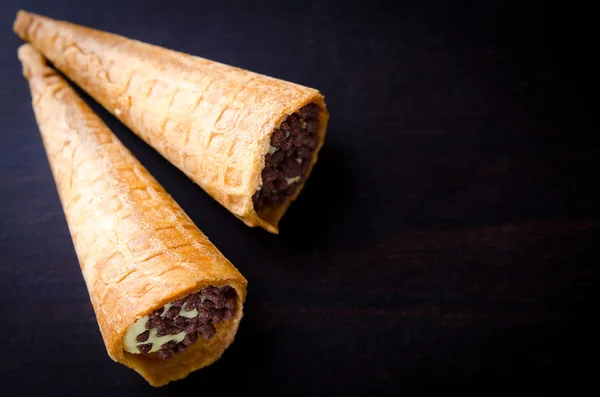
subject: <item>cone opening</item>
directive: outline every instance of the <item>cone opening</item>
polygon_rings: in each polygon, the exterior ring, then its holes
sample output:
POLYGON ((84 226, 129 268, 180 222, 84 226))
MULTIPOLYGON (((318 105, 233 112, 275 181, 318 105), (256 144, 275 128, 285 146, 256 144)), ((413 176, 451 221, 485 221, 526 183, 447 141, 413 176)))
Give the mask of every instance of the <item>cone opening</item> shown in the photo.
POLYGON ((273 209, 285 203, 289 197, 293 197, 306 179, 315 151, 318 147, 319 109, 316 104, 312 103, 303 107, 286 118, 279 127, 274 130, 271 137, 269 150, 265 157, 265 166, 262 172, 262 187, 253 195, 253 202, 255 210, 261 218, 266 219, 273 209))
POLYGON ((209 286, 200 291, 169 303, 136 321, 128 330, 124 338, 123 345, 125 352, 152 357, 153 356, 161 360, 167 360, 186 350, 198 341, 199 336, 206 340, 211 339, 216 333, 215 324, 224 321, 228 321, 235 317, 238 299, 235 289, 230 286, 219 287, 209 286))

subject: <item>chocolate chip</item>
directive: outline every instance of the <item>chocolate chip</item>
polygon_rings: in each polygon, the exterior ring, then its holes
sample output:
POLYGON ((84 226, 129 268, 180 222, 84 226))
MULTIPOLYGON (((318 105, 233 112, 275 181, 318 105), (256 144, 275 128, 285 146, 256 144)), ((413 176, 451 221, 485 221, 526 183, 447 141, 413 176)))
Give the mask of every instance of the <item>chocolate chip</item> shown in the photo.
POLYGON ((227 297, 225 304, 225 307, 228 309, 235 309, 237 301, 236 297, 227 297))
POLYGON ((285 176, 289 178, 299 176, 301 173, 302 165, 296 161, 296 158, 288 157, 288 159, 287 157, 283 163, 282 162, 281 168, 285 176))
POLYGON ((184 310, 189 311, 187 312, 194 310, 200 302, 200 298, 198 294, 190 294, 186 300, 186 306, 184 310))
POLYGON ((295 135, 292 140, 293 140, 293 146, 297 148, 302 146, 305 139, 306 138, 302 135, 298 134, 299 135, 295 135))
POLYGON ((281 150, 286 151, 292 148, 293 146, 293 144, 292 139, 289 139, 285 141, 281 147, 281 150))
POLYGON ((297 158, 299 158, 303 159, 303 161, 309 158, 312 153, 309 147, 302 147, 297 150, 297 158))
POLYGON ((265 196, 269 196, 273 193, 275 192, 275 187, 273 183, 268 183, 270 184, 264 185, 262 190, 261 193, 265 196))
POLYGON ((208 299, 207 299, 201 304, 200 308, 204 310, 211 309, 215 307, 215 303, 208 299))
POLYGON ((148 344, 139 345, 137 346, 139 351, 142 353, 149 353, 152 348, 153 344, 152 343, 148 343, 148 344))
POLYGON ((305 119, 317 118, 319 113, 319 108, 314 104, 311 104, 307 105, 302 108, 297 112, 300 118, 305 119))
POLYGON ((209 323, 206 323, 201 326, 199 330, 199 334, 206 340, 207 340, 213 337, 216 331, 213 325, 209 323))
POLYGON ((161 327, 157 329, 157 336, 160 337, 164 336, 169 335, 169 329, 165 327, 161 327))
POLYGON ((290 127, 290 134, 291 135, 287 137, 290 138, 292 134, 291 133, 297 132, 296 133, 300 132, 301 128, 301 123, 299 118, 297 114, 291 114, 287 119, 287 121, 290 127))
POLYGON ((189 319, 185 317, 182 316, 178 316, 178 317, 174 319, 174 326, 180 328, 184 328, 188 325, 189 321, 189 319))
POLYGON ((164 310, 164 307, 162 307, 156 310, 151 314, 150 313, 149 317, 153 318, 152 317, 156 318, 161 316, 164 310))
POLYGON ((274 184, 276 188, 279 192, 287 190, 288 185, 286 180, 283 177, 282 179, 278 179, 274 184))
POLYGON ((271 145, 275 147, 280 147, 283 142, 285 138, 285 132, 280 129, 275 129, 271 137, 271 145))
POLYGON ((148 330, 141 333, 136 337, 136 341, 139 342, 145 342, 148 340, 150 331, 148 330))
POLYGON ((207 286, 209 287, 205 287, 201 292, 201 295, 206 297, 210 298, 218 296, 221 292, 220 288, 215 286, 207 286))
POLYGON ((231 320, 234 316, 234 310, 229 308, 228 307, 225 311, 224 318, 225 321, 231 320))
POLYGON ((221 309, 225 308, 225 304, 226 302, 225 297, 221 296, 219 299, 214 302, 215 304, 215 308, 220 309, 221 309))
POLYGON ((237 301, 237 295, 236 291, 233 287, 229 286, 226 286, 222 288, 222 290, 226 300, 225 307, 229 309, 235 309, 237 301))
POLYGON ((265 168, 268 169, 272 168, 276 165, 274 164, 273 163, 273 155, 271 154, 266 154, 265 157, 265 168))
POLYGON ((276 146, 281 146, 283 143, 285 139, 287 139, 292 132, 289 124, 288 120, 284 120, 286 121, 283 121, 279 128, 280 130, 283 134, 283 138, 279 144, 279 145, 276 146))
POLYGON ((167 319, 165 317, 161 323, 157 325, 157 336, 161 337, 172 333, 173 324, 173 320, 167 319))
POLYGON ((187 298, 183 298, 172 302, 173 307, 174 306, 181 307, 185 303, 186 299, 187 298))
POLYGON ((225 310, 221 309, 216 309, 211 312, 211 318, 213 323, 216 323, 222 321, 224 318, 225 310))
POLYGON ((164 349, 171 349, 175 347, 177 343, 173 340, 170 341, 165 343, 161 348, 164 349))
POLYGON ((274 181, 277 179, 278 171, 277 169, 273 168, 269 169, 268 169, 266 173, 263 173, 263 184, 269 184, 269 183, 274 181))
POLYGON ((272 166, 276 167, 277 166, 284 160, 285 154, 283 150, 281 149, 271 155, 272 157, 272 166))
POLYGON ((315 134, 317 131, 317 121, 315 120, 309 120, 308 122, 307 120, 307 125, 306 132, 309 134, 315 134))
POLYGON ((153 318, 149 317, 149 319, 146 324, 146 329, 148 330, 152 329, 156 326, 156 322, 153 318))
POLYGON ((171 358, 175 355, 175 351, 176 345, 167 347, 164 344, 163 346, 157 353, 158 358, 162 360, 165 360, 171 358))
POLYGON ((163 350, 159 350, 157 354, 158 358, 162 360, 166 360, 173 357, 174 356, 174 352, 172 351, 163 350))
POLYGON ((177 348, 177 343, 174 341, 170 341, 166 343, 160 348, 160 349, 157 354, 159 359, 164 360, 173 357, 175 353, 175 349, 177 348))
POLYGON ((206 294, 208 299, 214 304, 214 307, 219 308, 223 308, 225 304, 225 296, 222 289, 218 288, 214 288, 216 289, 212 289, 206 294))
POLYGON ((164 318, 173 319, 179 315, 181 308, 178 306, 174 306, 173 304, 167 311, 164 318))
POLYGON ((189 346, 194 343, 198 340, 198 334, 195 332, 187 334, 181 343, 186 346, 189 346))

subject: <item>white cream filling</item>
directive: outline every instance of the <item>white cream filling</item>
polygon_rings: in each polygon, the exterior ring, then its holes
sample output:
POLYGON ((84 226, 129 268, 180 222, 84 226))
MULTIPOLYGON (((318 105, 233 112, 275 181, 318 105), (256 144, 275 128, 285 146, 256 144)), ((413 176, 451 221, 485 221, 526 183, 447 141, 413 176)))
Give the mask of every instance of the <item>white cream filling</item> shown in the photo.
MULTIPOLYGON (((148 315, 135 322, 132 326, 130 326, 124 338, 124 350, 131 353, 139 354, 141 353, 137 346, 152 343, 152 347, 149 353, 158 351, 166 342, 174 341, 177 343, 182 342, 186 335, 185 330, 177 334, 172 334, 158 337, 157 333, 158 331, 156 327, 150 330, 148 341, 142 342, 138 342, 136 339, 138 335, 146 331, 146 325, 149 319, 148 315)), ((176 318, 180 316, 190 318, 197 317, 199 313, 197 309, 193 309, 192 311, 187 311, 182 308, 179 314, 176 318)), ((163 313, 161 314, 161 318, 164 318, 172 303, 168 303, 164 307, 163 313)), ((202 295, 201 302, 205 299, 202 295)))
POLYGON ((184 331, 174 335, 157 336, 157 328, 153 328, 150 332, 148 340, 144 342, 137 342, 136 337, 140 334, 146 331, 146 324, 149 320, 148 316, 145 316, 132 325, 127 332, 124 339, 124 350, 131 353, 137 354, 141 353, 137 346, 142 344, 153 343, 150 353, 158 351, 162 346, 164 344, 170 341, 181 342, 185 338, 186 332, 184 331))
POLYGON ((299 181, 300 180, 300 176, 295 176, 297 177, 289 178, 287 177, 285 178, 288 185, 290 185, 294 183, 299 181))

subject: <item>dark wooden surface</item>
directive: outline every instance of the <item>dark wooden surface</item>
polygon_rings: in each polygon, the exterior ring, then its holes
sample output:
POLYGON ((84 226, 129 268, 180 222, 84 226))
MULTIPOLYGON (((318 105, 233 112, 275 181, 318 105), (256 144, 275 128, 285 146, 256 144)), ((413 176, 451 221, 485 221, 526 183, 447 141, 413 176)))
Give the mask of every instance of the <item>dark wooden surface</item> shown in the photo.
POLYGON ((0 314, 0 396, 156 396, 211 393, 215 395, 397 395, 440 390, 515 391, 520 381, 539 390, 580 382, 591 365, 597 335, 591 319, 597 314, 599 241, 598 146, 594 144, 591 114, 583 101, 585 67, 592 50, 589 11, 568 7, 552 10, 540 2, 421 2, 408 6, 348 2, 304 4, 253 2, 84 2, 3 1, 0 10, 0 314), (279 237, 245 226, 94 103, 97 112, 250 282, 247 310, 235 343, 216 364, 162 389, 151 389, 137 374, 108 359, 85 288, 30 105, 30 94, 15 54, 20 41, 8 31, 18 7, 65 19, 315 87, 325 94, 332 117, 323 154, 303 194, 284 218, 279 237))

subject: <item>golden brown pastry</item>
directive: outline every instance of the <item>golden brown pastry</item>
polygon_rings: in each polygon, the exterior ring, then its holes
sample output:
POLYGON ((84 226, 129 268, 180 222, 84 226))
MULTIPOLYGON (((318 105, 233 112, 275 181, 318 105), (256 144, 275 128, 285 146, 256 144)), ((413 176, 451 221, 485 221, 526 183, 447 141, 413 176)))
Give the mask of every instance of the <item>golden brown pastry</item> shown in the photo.
POLYGON ((14 25, 14 31, 23 39, 30 42, 59 69, 220 203, 249 226, 260 226, 273 233, 278 233, 278 223, 290 204, 298 195, 315 162, 323 142, 329 115, 322 95, 316 90, 226 65, 92 29, 20 11, 14 25))
POLYGON ((108 353, 112 359, 131 367, 155 387, 186 376, 191 372, 214 362, 232 342, 241 319, 246 292, 247 281, 200 231, 177 204, 61 77, 47 65, 44 58, 30 45, 23 45, 18 53, 31 89, 35 114, 82 271, 108 353))

